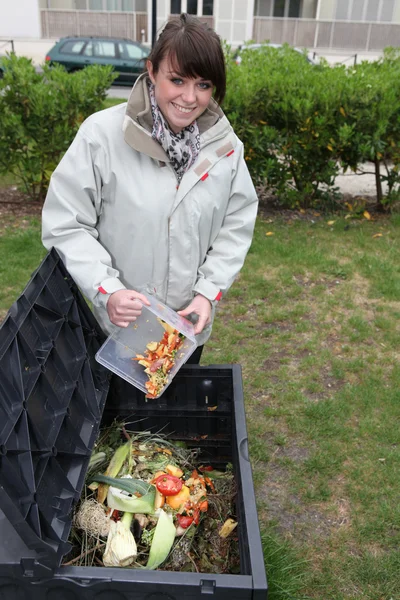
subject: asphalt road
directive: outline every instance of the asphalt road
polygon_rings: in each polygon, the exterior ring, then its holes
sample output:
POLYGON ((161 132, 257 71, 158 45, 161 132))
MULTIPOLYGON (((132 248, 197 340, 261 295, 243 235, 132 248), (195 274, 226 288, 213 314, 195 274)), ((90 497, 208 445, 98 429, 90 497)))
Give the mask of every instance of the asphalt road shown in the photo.
POLYGON ((129 96, 132 88, 131 86, 121 86, 113 85, 108 91, 107 95, 108 97, 119 98, 128 99, 129 96))

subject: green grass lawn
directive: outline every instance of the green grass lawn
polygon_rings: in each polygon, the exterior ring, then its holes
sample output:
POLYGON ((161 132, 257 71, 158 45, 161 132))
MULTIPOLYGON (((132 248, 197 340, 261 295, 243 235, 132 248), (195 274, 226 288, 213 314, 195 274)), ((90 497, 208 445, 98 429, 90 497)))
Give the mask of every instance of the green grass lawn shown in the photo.
POLYGON ((272 599, 307 598, 341 600, 394 600, 400 598, 400 451, 400 339, 400 219, 397 215, 390 220, 366 221, 327 218, 315 222, 295 220, 285 223, 279 220, 259 221, 245 267, 228 296, 221 302, 212 338, 206 347, 203 363, 239 362, 243 369, 250 447, 267 568, 272 599))
MULTIPOLYGON (((219 305, 213 334, 204 352, 202 364, 241 363, 243 371, 250 448, 271 600, 300 600, 304 598, 335 600, 400 600, 400 449, 400 344, 400 218, 372 220, 348 220, 338 217, 308 219, 300 218, 259 220, 245 267, 227 297, 219 305)), ((39 240, 39 223, 36 218, 14 223, 11 218, 0 230, 0 310, 3 315, 26 284, 44 253, 39 240)))

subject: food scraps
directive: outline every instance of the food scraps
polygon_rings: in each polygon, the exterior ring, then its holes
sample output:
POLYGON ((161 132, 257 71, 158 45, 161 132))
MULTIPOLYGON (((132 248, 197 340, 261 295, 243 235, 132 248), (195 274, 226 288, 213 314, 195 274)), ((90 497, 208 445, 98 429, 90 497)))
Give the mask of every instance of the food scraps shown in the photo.
POLYGON ((231 465, 224 471, 216 470, 212 465, 199 463, 198 469, 195 461, 200 452, 199 448, 189 448, 181 441, 170 441, 159 433, 141 432, 128 432, 125 424, 118 426, 119 438, 116 434, 115 424, 103 433, 93 453, 84 491, 74 516, 71 538, 73 548, 63 564, 96 565, 107 567, 138 568, 204 572, 227 573, 239 572, 240 564, 236 526, 234 500, 236 491, 231 465))
POLYGON ((145 384, 147 391, 146 398, 156 398, 168 382, 168 374, 174 365, 177 352, 182 347, 185 336, 171 326, 160 319, 158 320, 166 331, 159 342, 152 341, 148 343, 144 354, 137 354, 133 360, 137 360, 139 364, 145 367, 145 372, 148 376, 148 380, 145 384))

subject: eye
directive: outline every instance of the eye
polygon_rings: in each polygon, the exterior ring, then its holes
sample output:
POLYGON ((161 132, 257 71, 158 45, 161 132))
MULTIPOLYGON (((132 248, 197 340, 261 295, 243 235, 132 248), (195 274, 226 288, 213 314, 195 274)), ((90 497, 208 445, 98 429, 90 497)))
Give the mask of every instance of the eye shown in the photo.
POLYGON ((181 78, 172 78, 171 81, 173 84, 178 85, 182 85, 183 81, 181 78))
POLYGON ((200 82, 199 85, 200 89, 205 90, 207 90, 211 88, 212 86, 212 84, 208 82, 200 82))

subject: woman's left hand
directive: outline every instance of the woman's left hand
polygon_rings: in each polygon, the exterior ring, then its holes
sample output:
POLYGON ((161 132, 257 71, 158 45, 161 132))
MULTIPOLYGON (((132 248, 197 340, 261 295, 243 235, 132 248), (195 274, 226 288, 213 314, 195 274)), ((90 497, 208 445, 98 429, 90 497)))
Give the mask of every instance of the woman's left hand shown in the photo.
POLYGON ((201 333, 206 325, 210 323, 211 317, 212 306, 210 301, 202 295, 198 294, 194 298, 188 306, 184 309, 178 312, 178 314, 185 317, 190 314, 193 313, 198 315, 198 320, 194 328, 194 333, 197 334, 201 333))

